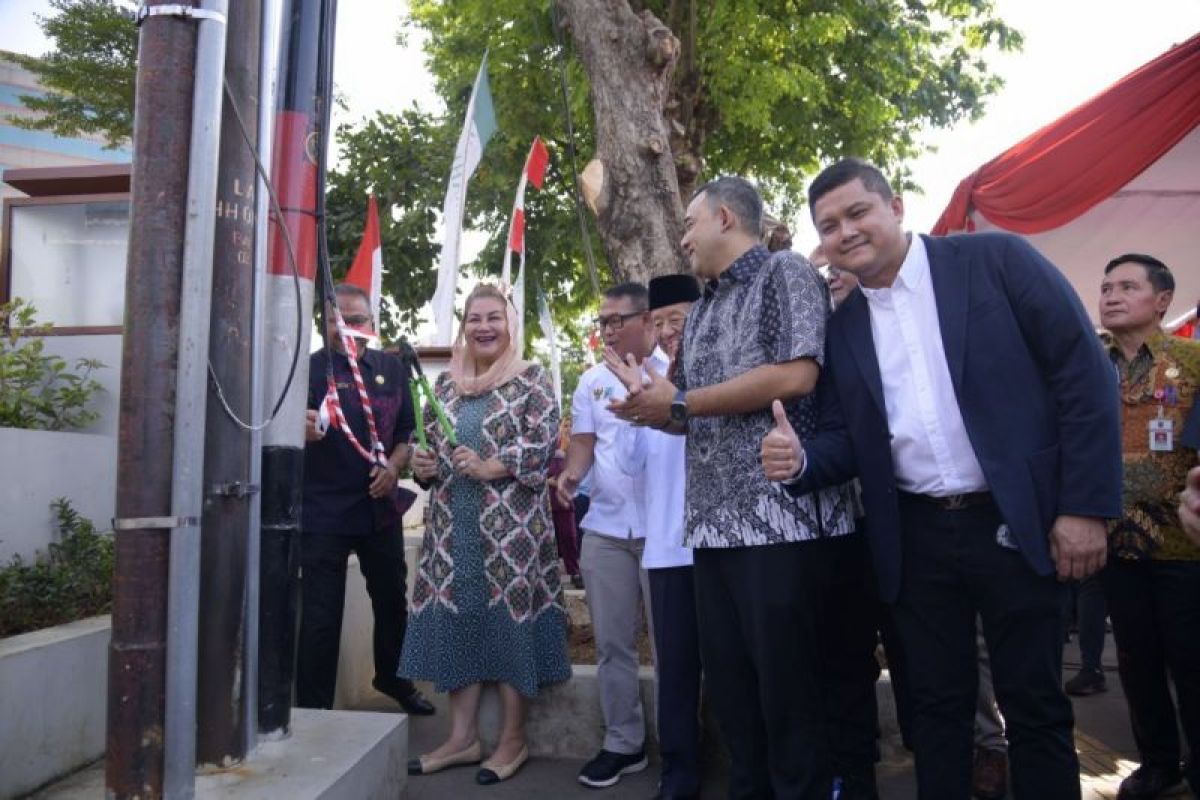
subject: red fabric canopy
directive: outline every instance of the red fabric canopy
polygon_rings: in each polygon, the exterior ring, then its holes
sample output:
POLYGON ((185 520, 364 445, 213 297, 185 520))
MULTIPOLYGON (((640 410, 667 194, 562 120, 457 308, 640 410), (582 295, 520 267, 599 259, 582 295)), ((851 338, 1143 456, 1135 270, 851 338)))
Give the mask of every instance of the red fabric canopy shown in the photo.
POLYGON ((949 204, 932 229, 934 236, 973 228, 969 215, 976 210, 1001 229, 1024 234, 1040 233, 1068 223, 1113 194, 1165 154, 1200 123, 1200 33, 1123 78, 1112 87, 1043 128, 976 170, 959 184, 949 204))

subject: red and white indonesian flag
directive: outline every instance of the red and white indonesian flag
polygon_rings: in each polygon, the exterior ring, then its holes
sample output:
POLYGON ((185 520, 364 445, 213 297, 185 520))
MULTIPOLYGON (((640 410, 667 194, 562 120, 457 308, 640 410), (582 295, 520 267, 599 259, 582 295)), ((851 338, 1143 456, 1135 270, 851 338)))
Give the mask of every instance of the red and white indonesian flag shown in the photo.
POLYGON ((503 285, 512 285, 512 299, 517 312, 517 317, 522 330, 518 332, 518 346, 523 347, 524 304, 525 296, 525 228, 526 218, 524 206, 525 189, 530 182, 537 188, 541 189, 548 162, 548 152, 540 137, 535 137, 532 144, 519 181, 510 224, 508 245, 505 250, 501 281, 503 285), (513 253, 520 255, 516 281, 510 284, 512 257, 513 253))
MULTIPOLYGON (((363 237, 354 260, 345 278, 345 282, 359 287, 367 291, 370 297, 371 314, 375 325, 379 325, 380 316, 382 271, 383 270, 380 232, 376 200, 373 194, 368 199, 367 215, 363 237)), ((373 334, 376 329, 370 331, 358 331, 373 334)))
POLYGON ((484 147, 497 128, 486 68, 487 58, 486 53, 480 66, 468 105, 464 126, 458 141, 443 207, 442 220, 445 230, 439 266, 437 287, 432 302, 436 330, 434 344, 450 345, 453 332, 455 290, 460 264, 459 248, 464 214, 467 183, 480 163, 484 147))

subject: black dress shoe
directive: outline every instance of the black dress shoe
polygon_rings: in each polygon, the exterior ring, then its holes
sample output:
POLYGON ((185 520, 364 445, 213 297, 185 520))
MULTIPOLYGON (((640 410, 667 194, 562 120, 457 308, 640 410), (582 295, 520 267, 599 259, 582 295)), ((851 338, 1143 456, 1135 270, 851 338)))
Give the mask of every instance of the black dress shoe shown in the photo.
POLYGON ((414 689, 410 694, 405 697, 396 700, 408 714, 418 716, 433 716, 436 712, 436 707, 419 691, 414 689))
POLYGON ((408 714, 416 716, 433 716, 436 712, 435 706, 417 690, 409 684, 405 685, 400 683, 385 683, 376 679, 373 683, 373 687, 378 691, 394 699, 408 714))
POLYGON ((1173 796, 1183 791, 1182 774, 1178 767, 1147 765, 1142 765, 1121 782, 1117 796, 1118 800, 1153 800, 1160 797, 1173 796))

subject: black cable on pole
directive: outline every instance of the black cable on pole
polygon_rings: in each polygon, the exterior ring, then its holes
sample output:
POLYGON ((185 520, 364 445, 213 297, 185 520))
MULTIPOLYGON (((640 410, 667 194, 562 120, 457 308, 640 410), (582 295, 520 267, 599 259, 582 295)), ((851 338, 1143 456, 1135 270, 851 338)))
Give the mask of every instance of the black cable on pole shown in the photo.
MULTIPOLYGON (((284 241, 293 280, 297 313, 295 343, 288 374, 277 400, 267 418, 259 423, 243 421, 230 407, 223 388, 215 372, 211 359, 208 360, 208 374, 218 398, 227 416, 237 425, 245 430, 258 431, 265 429, 274 421, 285 401, 293 381, 298 364, 303 333, 302 295, 296 254, 290 232, 283 220, 283 211, 273 184, 262 162, 258 148, 251 138, 226 78, 224 85, 224 92, 242 137, 250 152, 255 164, 256 171, 262 178, 284 241)), ((262 232, 268 230, 264 225, 262 232)))
POLYGON ((591 243, 591 237, 579 187, 579 173, 577 167, 575 142, 576 138, 571 111, 566 62, 566 45, 562 32, 561 20, 555 0, 550 1, 551 20, 557 45, 557 56, 566 125, 568 134, 567 147, 572 175, 572 194, 580 227, 587 265, 595 294, 600 295, 600 285, 591 243))

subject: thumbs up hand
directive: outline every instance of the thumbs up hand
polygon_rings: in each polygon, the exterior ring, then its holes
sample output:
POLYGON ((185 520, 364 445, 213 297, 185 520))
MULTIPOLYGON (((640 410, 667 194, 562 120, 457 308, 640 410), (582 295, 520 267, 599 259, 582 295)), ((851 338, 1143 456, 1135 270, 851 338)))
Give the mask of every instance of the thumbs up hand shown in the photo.
POLYGON ((761 456, 765 476, 770 480, 779 481, 793 478, 800 470, 802 465, 803 451, 800 440, 787 417, 781 401, 775 400, 771 406, 775 421, 775 427, 762 439, 761 456))

